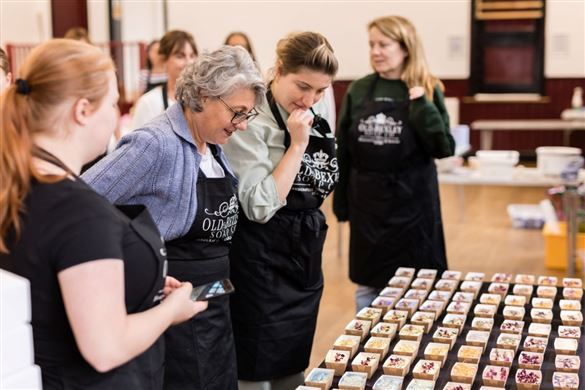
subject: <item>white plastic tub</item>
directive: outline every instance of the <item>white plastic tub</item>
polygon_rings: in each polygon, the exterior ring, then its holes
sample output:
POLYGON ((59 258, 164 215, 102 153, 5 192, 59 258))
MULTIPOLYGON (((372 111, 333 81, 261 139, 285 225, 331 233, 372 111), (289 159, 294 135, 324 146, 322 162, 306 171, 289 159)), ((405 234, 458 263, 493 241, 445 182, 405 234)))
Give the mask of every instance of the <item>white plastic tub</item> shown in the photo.
POLYGON ((559 177, 564 169, 576 158, 580 156, 582 152, 581 148, 569 147, 564 147, 544 146, 536 148, 537 160, 537 169, 542 175, 549 176, 559 177))
POLYGON ((477 161, 479 165, 479 170, 482 176, 486 177, 503 178, 512 178, 514 171, 514 167, 518 164, 519 158, 519 152, 512 150, 480 150, 476 152, 477 161))
POLYGON ((507 207, 507 211, 513 227, 516 228, 537 229, 541 229, 544 224, 544 214, 539 204, 509 204, 507 207))

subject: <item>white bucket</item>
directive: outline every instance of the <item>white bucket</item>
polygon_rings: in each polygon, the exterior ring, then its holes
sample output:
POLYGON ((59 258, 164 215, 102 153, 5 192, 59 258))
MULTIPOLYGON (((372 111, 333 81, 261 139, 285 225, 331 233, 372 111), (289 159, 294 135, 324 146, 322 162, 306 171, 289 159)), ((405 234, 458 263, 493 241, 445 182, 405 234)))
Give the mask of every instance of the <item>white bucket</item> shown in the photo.
POLYGON ((515 166, 519 161, 519 152, 512 150, 480 150, 475 153, 479 164, 479 169, 482 176, 501 179, 511 179, 513 175, 515 166))
POLYGON ((580 156, 582 152, 581 148, 569 147, 560 147, 544 146, 536 148, 537 160, 537 168, 540 174, 547 176, 559 177, 563 171, 575 158, 580 156))

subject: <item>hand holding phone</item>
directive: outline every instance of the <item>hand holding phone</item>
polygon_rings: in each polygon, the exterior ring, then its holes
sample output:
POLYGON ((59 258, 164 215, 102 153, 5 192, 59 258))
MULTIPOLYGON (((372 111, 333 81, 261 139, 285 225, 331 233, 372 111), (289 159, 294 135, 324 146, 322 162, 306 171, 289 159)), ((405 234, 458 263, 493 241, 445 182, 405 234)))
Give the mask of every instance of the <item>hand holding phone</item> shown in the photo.
POLYGON ((191 294, 191 299, 195 301, 205 301, 217 297, 229 294, 234 292, 235 290, 230 280, 228 278, 223 280, 217 281, 202 285, 193 287, 191 294))

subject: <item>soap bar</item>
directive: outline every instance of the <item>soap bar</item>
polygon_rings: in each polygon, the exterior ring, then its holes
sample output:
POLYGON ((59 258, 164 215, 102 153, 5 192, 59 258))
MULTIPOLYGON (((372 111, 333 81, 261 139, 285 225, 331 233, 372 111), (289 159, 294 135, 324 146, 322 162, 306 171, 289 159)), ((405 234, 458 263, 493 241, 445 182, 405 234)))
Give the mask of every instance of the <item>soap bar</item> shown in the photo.
POLYGON ((350 355, 350 351, 336 350, 329 350, 325 358, 325 363, 326 367, 335 371, 335 375, 340 376, 345 372, 349 359, 350 355))
POLYGON ((521 368, 517 370, 515 377, 517 389, 522 390, 538 390, 542 381, 542 374, 540 370, 533 370, 521 368))
POLYGON ((517 274, 514 281, 515 284, 526 285, 531 285, 535 283, 535 276, 533 275, 521 274, 517 274))
POLYGON ((413 370, 413 377, 417 379, 423 379, 435 381, 438 379, 439 374, 442 363, 439 361, 428 360, 424 359, 420 359, 416 364, 413 370))
POLYGON ((554 390, 571 390, 579 388, 579 378, 578 374, 572 373, 554 372, 552 381, 553 383, 554 390))
POLYGON ((511 283, 513 278, 513 276, 512 274, 504 273, 498 273, 494 274, 491 280, 492 282, 503 283, 511 283))
POLYGON ((367 379, 367 374, 364 372, 346 372, 340 379, 338 385, 339 389, 348 390, 364 390, 366 385, 367 379))
POLYGON ((355 372, 365 372, 367 375, 367 377, 369 380, 377 369, 380 362, 380 355, 376 353, 360 352, 353 360, 351 364, 352 370, 355 372))
POLYGON ((464 280, 471 281, 478 281, 482 282, 485 278, 485 273, 479 272, 468 272, 465 277, 464 280))
POLYGON ((316 387, 322 390, 328 390, 331 388, 335 371, 332 369, 317 368, 313 368, 306 378, 304 383, 308 386, 316 387))
POLYGON ((557 354, 555 357, 555 367, 557 371, 578 373, 581 362, 579 356, 575 355, 563 355, 557 354))
POLYGON ((405 290, 404 288, 396 287, 386 287, 378 294, 381 296, 395 298, 400 298, 403 294, 405 290))
POLYGON ((372 390, 401 390, 404 379, 403 377, 386 375, 381 375, 375 383, 372 388, 372 390))
POLYGON ((383 365, 383 370, 384 374, 389 375, 393 375, 403 377, 407 374, 410 368, 413 359, 409 356, 397 355, 394 354, 389 356, 386 360, 383 365))

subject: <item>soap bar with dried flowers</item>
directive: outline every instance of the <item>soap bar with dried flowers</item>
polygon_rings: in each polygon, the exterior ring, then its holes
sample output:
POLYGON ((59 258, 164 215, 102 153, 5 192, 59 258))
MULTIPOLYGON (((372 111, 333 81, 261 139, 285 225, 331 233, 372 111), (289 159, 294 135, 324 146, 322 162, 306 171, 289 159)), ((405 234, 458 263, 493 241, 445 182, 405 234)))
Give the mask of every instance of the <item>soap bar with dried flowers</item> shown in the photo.
POLYGON ((413 358, 409 356, 400 355, 392 354, 385 360, 383 366, 383 370, 384 374, 388 375, 392 375, 404 377, 409 371, 413 358))
POLYGON ((413 370, 413 377, 417 379, 423 379, 436 381, 438 378, 441 366, 441 362, 439 361, 428 360, 424 359, 420 359, 416 364, 413 370))
POLYGON ((515 377, 517 389, 522 390, 538 390, 542 381, 542 374, 540 370, 533 370, 521 368, 516 371, 515 377))
POLYGON ((325 363, 326 367, 335 371, 335 375, 338 376, 342 375, 345 371, 351 354, 347 351, 339 350, 332 349, 327 352, 325 359, 325 363))

